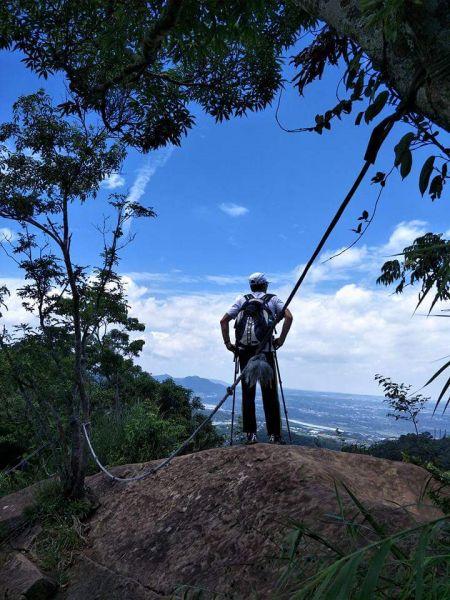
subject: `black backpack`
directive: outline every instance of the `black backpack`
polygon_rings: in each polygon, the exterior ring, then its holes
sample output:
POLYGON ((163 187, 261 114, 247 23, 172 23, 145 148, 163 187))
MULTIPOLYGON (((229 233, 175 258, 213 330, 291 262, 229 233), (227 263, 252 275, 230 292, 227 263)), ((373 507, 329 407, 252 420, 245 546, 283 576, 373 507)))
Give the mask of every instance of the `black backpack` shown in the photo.
POLYGON ((267 333, 274 323, 275 317, 267 304, 275 294, 266 294, 261 298, 255 298, 251 293, 244 296, 245 300, 236 318, 235 323, 236 345, 242 348, 254 347, 260 344, 267 333))

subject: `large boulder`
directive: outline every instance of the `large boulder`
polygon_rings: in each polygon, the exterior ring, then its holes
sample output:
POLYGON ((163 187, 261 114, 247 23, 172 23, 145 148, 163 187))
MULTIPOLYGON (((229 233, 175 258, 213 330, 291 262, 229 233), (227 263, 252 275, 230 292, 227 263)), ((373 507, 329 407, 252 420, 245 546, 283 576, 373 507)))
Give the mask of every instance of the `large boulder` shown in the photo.
POLYGON ((2 566, 0 573, 0 598, 10 600, 46 600, 54 595, 56 588, 56 583, 49 577, 43 574, 38 567, 27 558, 24 554, 18 553, 11 554, 6 562, 2 566))
MULTIPOLYGON (((427 472, 415 465, 374 458, 369 456, 292 446, 259 445, 216 449, 179 457, 156 475, 140 482, 124 484, 107 480, 101 475, 91 478, 90 484, 101 500, 101 506, 91 520, 87 545, 76 559, 64 597, 70 600, 151 600, 169 595, 181 583, 247 599, 272 597, 273 586, 280 569, 280 544, 294 522, 302 522, 331 540, 341 544, 344 537, 341 526, 331 517, 339 512, 334 483, 347 485, 379 520, 390 527, 399 528, 440 516, 439 510, 421 502, 421 493, 427 478, 427 472)), ((348 515, 358 512, 341 485, 340 494, 348 515)), ((151 465, 131 465, 115 469, 115 474, 128 475, 151 465)))

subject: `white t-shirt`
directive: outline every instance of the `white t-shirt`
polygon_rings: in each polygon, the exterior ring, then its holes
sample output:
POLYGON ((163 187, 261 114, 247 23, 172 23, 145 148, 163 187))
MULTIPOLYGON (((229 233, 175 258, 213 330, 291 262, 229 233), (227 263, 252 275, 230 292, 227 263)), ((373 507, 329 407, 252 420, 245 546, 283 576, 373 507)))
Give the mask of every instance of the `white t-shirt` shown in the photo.
MULTIPOLYGON (((275 320, 282 311, 284 307, 284 302, 280 298, 275 295, 273 295, 267 303, 268 308, 270 309, 273 315, 275 320)), ((246 300, 245 295, 237 298, 234 304, 227 310, 227 314, 233 319, 235 319, 242 307, 246 300)), ((260 299, 265 296, 268 292, 249 292, 256 298, 260 299)), ((265 353, 270 350, 270 344, 267 344, 264 349, 265 353)))

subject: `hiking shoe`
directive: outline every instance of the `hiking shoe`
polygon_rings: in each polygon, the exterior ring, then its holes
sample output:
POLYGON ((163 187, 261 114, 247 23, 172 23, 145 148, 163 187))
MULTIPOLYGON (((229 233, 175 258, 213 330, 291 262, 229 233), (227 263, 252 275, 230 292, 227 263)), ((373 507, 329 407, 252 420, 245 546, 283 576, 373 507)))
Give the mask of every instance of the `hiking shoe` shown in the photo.
POLYGON ((272 434, 272 435, 269 436, 269 442, 270 444, 281 445, 285 445, 286 443, 282 437, 282 436, 272 434))
POLYGON ((256 433, 247 433, 246 435, 246 439, 245 444, 248 445, 252 445, 257 443, 258 442, 256 433))

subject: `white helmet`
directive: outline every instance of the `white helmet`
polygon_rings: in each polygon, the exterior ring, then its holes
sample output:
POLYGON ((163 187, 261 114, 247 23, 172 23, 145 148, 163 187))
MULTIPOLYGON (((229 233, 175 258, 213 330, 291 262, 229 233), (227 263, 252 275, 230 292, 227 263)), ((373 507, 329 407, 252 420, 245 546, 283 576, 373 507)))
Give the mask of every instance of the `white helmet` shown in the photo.
POLYGON ((254 285, 267 284, 269 283, 267 279, 265 274, 261 272, 255 272, 249 276, 249 283, 251 286, 254 285))

